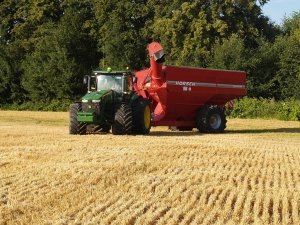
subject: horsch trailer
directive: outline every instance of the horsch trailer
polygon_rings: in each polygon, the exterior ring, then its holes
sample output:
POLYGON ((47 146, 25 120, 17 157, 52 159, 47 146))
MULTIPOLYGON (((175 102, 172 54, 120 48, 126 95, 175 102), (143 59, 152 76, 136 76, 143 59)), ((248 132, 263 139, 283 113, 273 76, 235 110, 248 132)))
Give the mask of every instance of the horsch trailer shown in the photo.
POLYGON ((196 128, 205 132, 223 132, 226 126, 225 105, 228 101, 245 95, 246 73, 241 71, 232 71, 184 67, 170 66, 165 66, 161 63, 164 61, 164 51, 161 45, 156 42, 152 42, 148 47, 151 67, 146 70, 136 72, 137 82, 136 89, 139 95, 150 100, 153 113, 152 125, 157 126, 174 126, 179 128, 179 130, 186 130, 196 128))

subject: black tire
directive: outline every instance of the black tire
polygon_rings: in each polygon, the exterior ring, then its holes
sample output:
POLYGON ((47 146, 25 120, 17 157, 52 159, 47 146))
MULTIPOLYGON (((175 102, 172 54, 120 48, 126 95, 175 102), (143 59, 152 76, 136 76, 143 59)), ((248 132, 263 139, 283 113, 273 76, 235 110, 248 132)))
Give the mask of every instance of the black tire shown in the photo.
POLYGON ((133 106, 133 133, 136 134, 143 134, 141 135, 149 134, 151 127, 151 116, 150 103, 147 99, 141 98, 137 100, 137 101, 133 106))
POLYGON ((69 130, 69 134, 75 135, 77 134, 82 135, 86 134, 87 130, 87 125, 86 123, 78 122, 77 117, 77 113, 82 110, 82 107, 80 103, 75 103, 70 105, 70 119, 69 130))
POLYGON ((93 129, 93 132, 96 133, 109 133, 111 128, 109 125, 105 125, 103 126, 99 125, 95 125, 93 129))
POLYGON ((117 111, 116 112, 114 122, 112 126, 112 133, 115 135, 119 135, 132 134, 133 122, 132 114, 132 110, 131 107, 126 104, 121 104, 117 111))
POLYGON ((197 128, 201 133, 201 131, 207 133, 221 133, 225 131, 226 125, 227 122, 225 113, 223 109, 219 107, 215 106, 203 106, 198 112, 196 122, 197 128))

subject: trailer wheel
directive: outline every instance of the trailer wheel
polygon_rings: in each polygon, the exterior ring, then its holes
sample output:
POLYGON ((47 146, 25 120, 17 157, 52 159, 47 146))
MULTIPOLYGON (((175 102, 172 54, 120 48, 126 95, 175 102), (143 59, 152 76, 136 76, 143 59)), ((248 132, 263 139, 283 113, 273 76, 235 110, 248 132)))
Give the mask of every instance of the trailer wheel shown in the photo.
POLYGON ((70 119, 69 130, 69 134, 75 135, 77 134, 82 135, 86 134, 87 130, 87 125, 86 123, 78 122, 77 117, 77 113, 82 110, 82 107, 80 103, 75 103, 70 105, 70 119))
POLYGON ((112 132, 114 135, 118 135, 131 134, 132 132, 133 122, 132 115, 132 111, 131 107, 126 104, 121 104, 116 113, 115 116, 114 122, 112 126, 112 132))
POLYGON ((201 131, 208 133, 221 133, 225 131, 227 121, 226 118, 224 110, 219 107, 215 106, 203 106, 199 111, 197 115, 197 122, 196 120, 197 128, 200 132, 201 131))
POLYGON ((133 105, 133 133, 136 134, 149 134, 151 127, 151 116, 150 103, 147 99, 141 98, 133 105))

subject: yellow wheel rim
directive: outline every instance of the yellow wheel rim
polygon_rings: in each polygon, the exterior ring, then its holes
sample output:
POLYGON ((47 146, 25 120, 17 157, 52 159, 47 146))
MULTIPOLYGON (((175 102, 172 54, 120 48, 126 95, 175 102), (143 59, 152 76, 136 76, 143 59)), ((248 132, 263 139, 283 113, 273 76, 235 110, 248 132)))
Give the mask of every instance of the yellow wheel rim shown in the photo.
POLYGON ((147 105, 144 110, 144 125, 146 129, 149 129, 150 127, 150 122, 151 118, 150 111, 150 107, 147 105))

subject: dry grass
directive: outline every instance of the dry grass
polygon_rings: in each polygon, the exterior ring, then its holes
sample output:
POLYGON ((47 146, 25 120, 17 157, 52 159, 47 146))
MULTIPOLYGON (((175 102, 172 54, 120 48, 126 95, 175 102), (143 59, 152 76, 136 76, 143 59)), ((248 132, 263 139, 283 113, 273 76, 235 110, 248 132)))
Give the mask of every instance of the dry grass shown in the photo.
POLYGON ((288 122, 264 120, 229 120, 227 133, 218 135, 200 134, 196 132, 170 132, 165 128, 153 128, 150 136, 120 136, 104 135, 72 136, 68 135, 68 113, 14 112, 0 111, 0 224, 172 224, 207 224, 211 223, 228 224, 277 224, 300 224, 300 124, 296 122, 288 122))

